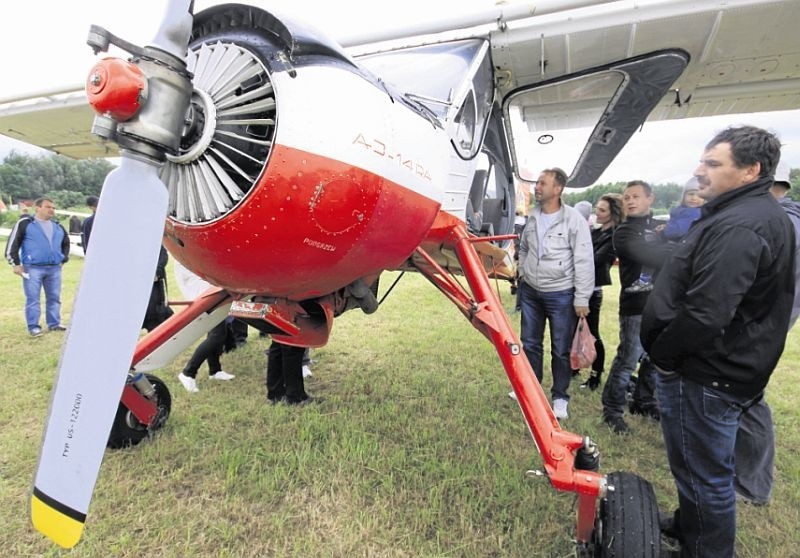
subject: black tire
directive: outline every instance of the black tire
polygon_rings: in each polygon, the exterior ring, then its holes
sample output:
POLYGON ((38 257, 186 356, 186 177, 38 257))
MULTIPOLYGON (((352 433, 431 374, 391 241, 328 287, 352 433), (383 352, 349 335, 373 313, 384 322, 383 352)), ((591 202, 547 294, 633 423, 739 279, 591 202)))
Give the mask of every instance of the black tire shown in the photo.
POLYGON ((163 426, 169 416, 171 408, 171 395, 165 383, 156 376, 146 374, 147 379, 152 383, 156 394, 158 411, 157 416, 150 428, 140 423, 124 404, 120 402, 106 446, 111 449, 119 449, 136 445, 149 435, 163 426))
POLYGON ((633 473, 625 472, 615 472, 607 475, 608 484, 613 490, 609 489, 605 498, 601 500, 595 535, 595 556, 603 558, 658 558, 660 554, 661 538, 657 503, 653 489, 649 482, 633 473))

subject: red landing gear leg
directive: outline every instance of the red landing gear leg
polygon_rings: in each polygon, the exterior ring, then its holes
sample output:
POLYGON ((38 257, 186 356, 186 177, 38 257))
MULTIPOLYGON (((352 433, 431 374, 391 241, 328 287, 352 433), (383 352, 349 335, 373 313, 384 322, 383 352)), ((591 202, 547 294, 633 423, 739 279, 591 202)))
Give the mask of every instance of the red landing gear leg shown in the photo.
MULTIPOLYGON (((165 383, 154 375, 131 372, 123 391, 118 409, 107 444, 109 448, 115 449, 135 445, 164 425, 169 415, 171 407, 171 396, 165 383)), ((140 340, 136 347, 132 362, 132 367, 138 364, 204 312, 210 312, 231 299, 227 292, 220 290, 200 296, 183 311, 175 314, 140 340)))
POLYGON ((473 246, 473 242, 487 241, 487 238, 470 237, 462 225, 452 231, 450 240, 472 293, 472 297, 421 248, 417 252, 429 265, 418 265, 421 272, 455 304, 477 329, 487 337, 495 347, 513 388, 525 420, 544 461, 545 473, 553 486, 558 490, 575 492, 578 499, 576 538, 579 544, 591 544, 594 527, 597 499, 605 494, 606 480, 604 476, 592 471, 575 469, 575 453, 583 447, 593 445, 588 439, 561 429, 524 353, 521 345, 491 284, 480 257, 473 246))

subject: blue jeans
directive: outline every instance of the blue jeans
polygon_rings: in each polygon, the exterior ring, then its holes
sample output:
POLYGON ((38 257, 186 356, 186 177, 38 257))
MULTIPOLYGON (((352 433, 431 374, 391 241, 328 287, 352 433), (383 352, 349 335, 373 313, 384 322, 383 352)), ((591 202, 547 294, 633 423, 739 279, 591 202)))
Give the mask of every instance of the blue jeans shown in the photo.
POLYGON ((627 402, 626 395, 631 376, 636 369, 637 363, 641 361, 634 401, 641 409, 649 409, 657 407, 654 393, 654 373, 653 368, 643 349, 639 338, 642 315, 631 315, 629 316, 619 316, 619 343, 616 355, 612 363, 602 396, 603 410, 604 419, 622 416, 627 402))
POLYGON ((60 325, 60 311, 61 303, 60 299, 61 285, 61 265, 49 265, 47 266, 25 266, 23 271, 29 275, 28 279, 23 278, 23 287, 26 298, 25 310, 27 326, 29 331, 40 326, 39 322, 41 314, 40 299, 42 286, 44 288, 46 303, 46 325, 51 328, 60 325))
POLYGON ((680 515, 679 530, 682 536, 682 556, 709 558, 731 558, 734 554, 736 519, 736 505, 734 487, 734 449, 740 418, 744 409, 751 405, 755 398, 736 396, 710 388, 675 374, 669 376, 657 372, 657 389, 661 414, 661 425, 669 463, 678 491, 680 515))
POLYGON ((543 343, 545 322, 549 320, 551 345, 551 368, 553 376, 553 383, 551 394, 553 399, 569 399, 568 390, 572 375, 569 354, 577 323, 577 316, 573 305, 574 297, 574 289, 551 292, 542 292, 521 281, 518 290, 521 308, 521 339, 524 351, 540 384, 543 378, 543 343))

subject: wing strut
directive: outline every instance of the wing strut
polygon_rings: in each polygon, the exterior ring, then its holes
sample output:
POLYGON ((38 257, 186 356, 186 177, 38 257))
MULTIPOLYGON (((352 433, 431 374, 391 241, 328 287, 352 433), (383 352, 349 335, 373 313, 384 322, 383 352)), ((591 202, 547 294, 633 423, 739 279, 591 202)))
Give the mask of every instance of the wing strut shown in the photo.
POLYGON ((474 327, 492 342, 509 378, 525 420, 544 461, 545 475, 557 490, 576 492, 578 499, 577 542, 588 545, 592 539, 598 497, 604 496, 607 486, 605 476, 593 471, 576 468, 576 455, 595 446, 588 438, 562 430, 523 350, 521 344, 491 283, 474 243, 484 239, 470 236, 463 223, 452 229, 450 236, 445 242, 454 251, 471 291, 471 295, 420 247, 416 252, 425 261, 417 264, 419 271, 457 306, 474 327))

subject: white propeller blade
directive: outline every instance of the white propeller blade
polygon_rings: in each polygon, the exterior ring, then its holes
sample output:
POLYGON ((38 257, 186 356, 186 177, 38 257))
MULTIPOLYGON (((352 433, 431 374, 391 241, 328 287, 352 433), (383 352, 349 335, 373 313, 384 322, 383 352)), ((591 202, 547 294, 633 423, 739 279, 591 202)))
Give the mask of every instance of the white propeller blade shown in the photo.
POLYGON ((168 196, 166 189, 158 177, 156 166, 124 156, 120 167, 109 174, 104 184, 64 346, 34 484, 31 513, 34 526, 61 546, 72 548, 79 540, 111 427, 130 366, 151 290, 166 216, 168 196))
MULTIPOLYGON (((107 176, 103 188, 64 346, 45 431, 31 501, 31 519, 36 528, 59 545, 71 549, 80 538, 110 431, 132 360, 152 286, 167 212, 168 192, 158 175, 159 164, 146 157, 137 156, 133 145, 122 151, 121 165, 107 176)), ((181 59, 185 57, 192 23, 191 0, 170 0, 164 18, 153 41, 154 45, 181 59)), ((147 102, 158 102, 161 97, 155 96, 147 102)))

